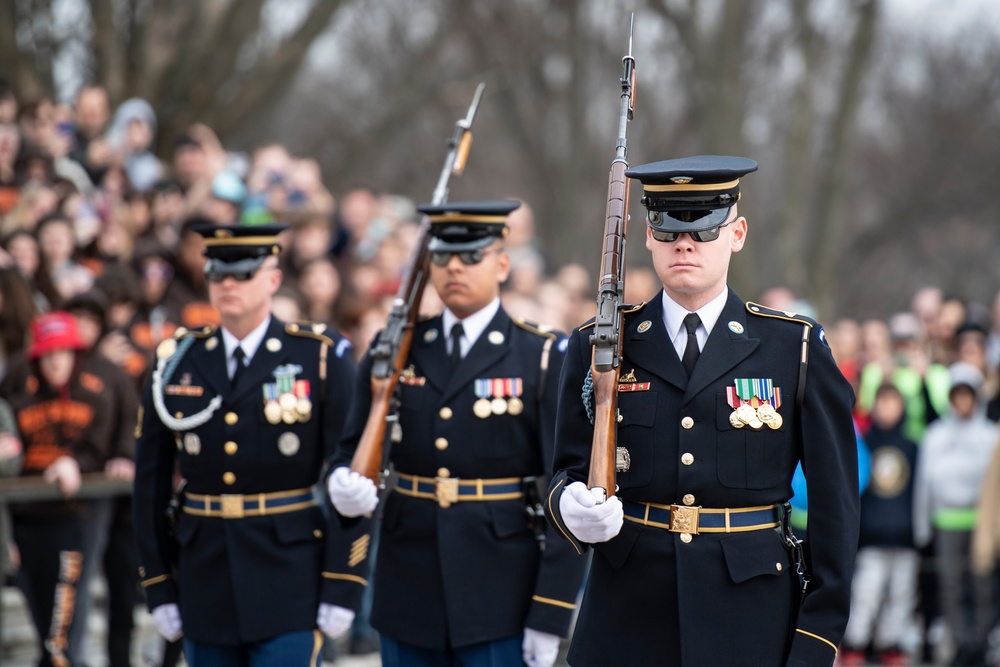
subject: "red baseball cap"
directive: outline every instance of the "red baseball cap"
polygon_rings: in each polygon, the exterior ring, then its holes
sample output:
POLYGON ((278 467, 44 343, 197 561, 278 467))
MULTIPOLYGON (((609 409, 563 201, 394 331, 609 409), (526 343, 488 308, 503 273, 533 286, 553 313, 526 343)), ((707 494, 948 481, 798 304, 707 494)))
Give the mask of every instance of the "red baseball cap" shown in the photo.
POLYGON ((44 355, 57 350, 84 350, 84 344, 78 332, 75 319, 68 312, 57 311, 41 315, 31 322, 31 335, 32 341, 29 351, 29 359, 33 361, 44 355))

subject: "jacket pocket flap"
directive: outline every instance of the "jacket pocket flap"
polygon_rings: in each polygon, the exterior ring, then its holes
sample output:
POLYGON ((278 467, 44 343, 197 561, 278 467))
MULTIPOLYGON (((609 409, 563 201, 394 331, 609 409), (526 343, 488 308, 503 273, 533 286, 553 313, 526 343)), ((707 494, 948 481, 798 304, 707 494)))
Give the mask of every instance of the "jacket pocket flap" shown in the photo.
MULTIPOLYGON (((618 569, 625 563, 643 527, 633 522, 625 521, 618 535, 609 541, 592 545, 596 553, 601 554, 613 568, 618 569)), ((660 530, 657 528, 648 528, 648 530, 660 530)))
POLYGON ((284 544, 317 540, 323 538, 324 528, 321 512, 315 508, 311 508, 273 517, 273 521, 279 541, 284 544))
POLYGON ((784 573, 789 564, 789 555, 777 531, 765 529, 736 535, 724 539, 720 542, 731 578, 734 583, 741 583, 757 576, 767 575, 774 576, 784 573))

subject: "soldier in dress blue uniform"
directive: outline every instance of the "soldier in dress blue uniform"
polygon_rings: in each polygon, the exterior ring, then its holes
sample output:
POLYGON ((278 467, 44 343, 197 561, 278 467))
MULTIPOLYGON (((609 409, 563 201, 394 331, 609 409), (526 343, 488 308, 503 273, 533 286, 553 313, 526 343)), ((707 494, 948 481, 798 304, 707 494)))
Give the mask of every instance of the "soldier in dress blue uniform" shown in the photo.
POLYGON ((324 461, 333 453, 344 424, 355 372, 347 340, 322 325, 283 323, 270 315, 271 297, 281 284, 277 237, 286 226, 199 228, 206 239, 206 272, 211 300, 220 313, 221 327, 179 332, 159 346, 156 370, 145 392, 138 425, 134 510, 142 584, 158 630, 170 641, 184 634, 186 661, 193 666, 318 666, 320 629, 332 635, 345 629, 330 612, 336 588, 358 572, 349 566, 351 544, 334 540, 336 516, 316 488, 324 461), (176 527, 168 520, 176 469, 183 480, 174 509, 176 527))
POLYGON ((656 298, 623 314, 623 348, 618 389, 618 495, 599 505, 586 487, 593 430, 589 417, 594 397, 585 390, 591 361, 590 323, 572 334, 561 379, 554 476, 546 506, 564 536, 580 550, 590 544, 595 552, 569 658, 571 665, 741 666, 754 667, 832 665, 847 621, 852 569, 858 534, 858 483, 855 440, 851 417, 853 392, 835 364, 821 328, 812 319, 744 302, 726 285, 731 254, 743 249, 748 223, 737 211, 740 178, 758 167, 747 158, 703 156, 646 164, 625 173, 642 182, 647 216, 646 244, 664 289, 656 298), (804 560, 810 582, 803 592, 796 564, 797 550, 783 532, 793 472, 801 459, 809 483, 810 517, 804 560))
MULTIPOLYGON (((443 314, 417 323, 400 386, 402 440, 391 449, 391 460, 399 479, 386 496, 374 577, 372 624, 381 634, 382 661, 386 667, 499 667, 526 663, 532 667, 549 667, 556 659, 560 637, 567 633, 586 561, 545 526, 541 514, 542 493, 551 470, 558 377, 564 354, 565 337, 510 317, 500 305, 499 290, 509 271, 509 259, 503 248, 506 216, 518 206, 517 201, 450 203, 418 208, 431 218, 430 278, 446 307, 443 314), (528 506, 538 507, 538 515, 529 517, 528 506), (533 478, 543 482, 538 493, 533 478)), ((335 467, 329 483, 331 501, 342 515, 354 518, 375 509, 375 484, 342 467, 335 467)), ((347 466, 370 413, 370 358, 361 363, 358 386, 337 466, 347 466)))

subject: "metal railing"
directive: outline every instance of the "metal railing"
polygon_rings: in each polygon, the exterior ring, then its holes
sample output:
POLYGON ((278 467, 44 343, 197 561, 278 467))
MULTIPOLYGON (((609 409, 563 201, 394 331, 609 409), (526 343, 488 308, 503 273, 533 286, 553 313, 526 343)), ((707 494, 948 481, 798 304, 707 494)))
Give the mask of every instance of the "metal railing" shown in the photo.
MULTIPOLYGON (((59 500, 65 498, 55 484, 46 482, 40 477, 15 477, 0 479, 0 573, 10 572, 9 547, 11 539, 11 528, 9 511, 9 505, 18 503, 59 500)), ((76 499, 95 499, 132 494, 132 481, 109 478, 103 473, 83 473, 81 487, 71 498, 76 499)), ((0 605, 0 636, 3 628, 3 609, 0 605)))

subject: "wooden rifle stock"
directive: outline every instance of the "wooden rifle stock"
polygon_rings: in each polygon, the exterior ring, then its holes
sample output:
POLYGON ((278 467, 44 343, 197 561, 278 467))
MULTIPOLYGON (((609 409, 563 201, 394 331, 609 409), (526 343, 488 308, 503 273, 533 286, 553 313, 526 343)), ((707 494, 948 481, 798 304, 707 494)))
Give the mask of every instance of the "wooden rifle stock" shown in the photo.
MULTIPOLYGON (((352 459, 350 469, 367 477, 381 487, 388 467, 389 443, 398 441, 401 436, 398 425, 397 394, 399 379, 409 352, 420 303, 428 277, 427 267, 429 258, 430 222, 425 216, 421 222, 419 235, 388 317, 385 327, 369 353, 373 360, 371 375, 372 400, 368 418, 352 459), (391 423, 391 429, 387 437, 386 429, 391 423)), ((465 118, 456 121, 456 129, 449 141, 449 150, 431 202, 437 206, 447 201, 448 183, 452 174, 460 175, 464 169, 472 142, 471 126, 485 86, 480 83, 465 118)))
POLYGON ((609 176, 608 193, 595 324, 590 340, 593 347, 591 371, 594 403, 594 429, 587 485, 597 502, 601 503, 616 492, 617 410, 617 392, 620 367, 622 337, 621 333, 628 212, 629 182, 624 173, 628 167, 626 137, 627 124, 634 112, 636 74, 630 35, 628 55, 623 58, 623 68, 620 117, 615 159, 612 163, 609 176))

